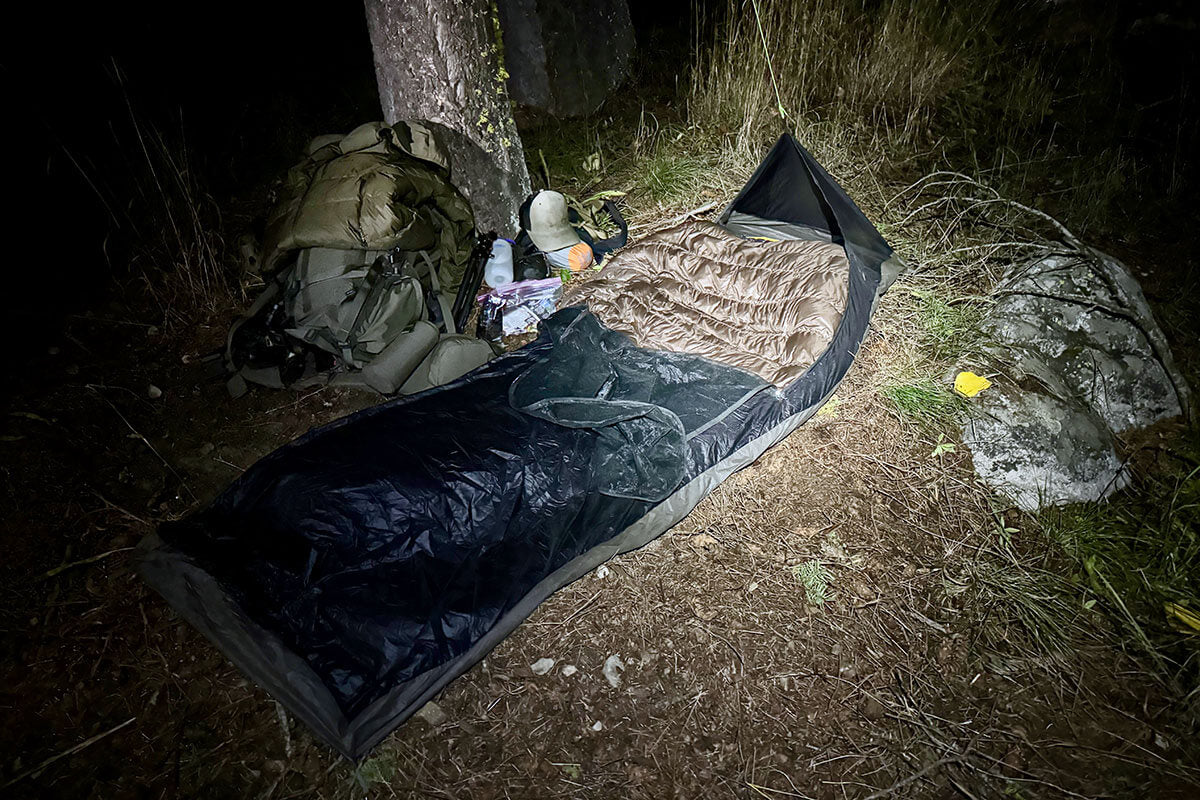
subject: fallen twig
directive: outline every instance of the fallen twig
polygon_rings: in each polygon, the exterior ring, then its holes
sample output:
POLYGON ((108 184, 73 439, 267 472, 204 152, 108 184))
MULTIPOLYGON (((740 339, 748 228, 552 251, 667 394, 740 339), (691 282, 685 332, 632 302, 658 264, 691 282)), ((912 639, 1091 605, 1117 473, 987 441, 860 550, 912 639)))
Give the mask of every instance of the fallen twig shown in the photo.
POLYGON ((125 508, 111 501, 99 492, 93 488, 89 487, 89 489, 105 506, 138 523, 149 528, 153 528, 154 524, 131 512, 125 508))
POLYGON ((147 447, 162 463, 194 500, 198 499, 187 483, 167 460, 162 456, 145 435, 136 429, 114 404, 98 392, 95 392, 97 397, 104 401, 116 414, 137 439, 143 442, 147 447))
POLYGON ((97 555, 64 564, 49 570, 41 575, 39 579, 47 579, 73 568, 98 562, 114 554, 135 549, 132 547, 123 547, 110 550, 97 555))
POLYGON ((39 773, 58 761, 77 753, 131 724, 135 721, 136 717, 128 720, 67 749, 45 760, 39 764, 19 774, 0 787, 0 789, 7 789, 25 778, 39 773))
POLYGON ((719 205, 720 201, 715 200, 688 211, 663 224, 652 223, 636 224, 629 227, 630 232, 654 225, 655 227, 668 228, 680 223, 692 217, 704 214, 710 211, 719 205))
POLYGON ((902 788, 924 777, 934 770, 951 763, 961 762, 961 756, 952 756, 935 761, 917 772, 895 783, 891 786, 870 795, 864 800, 879 800, 896 792, 902 788))
POLYGON ((807 799, 810 796, 784 790, 776 789, 748 782, 746 786, 750 788, 765 798, 771 798, 771 795, 781 795, 787 797, 803 798, 807 799))

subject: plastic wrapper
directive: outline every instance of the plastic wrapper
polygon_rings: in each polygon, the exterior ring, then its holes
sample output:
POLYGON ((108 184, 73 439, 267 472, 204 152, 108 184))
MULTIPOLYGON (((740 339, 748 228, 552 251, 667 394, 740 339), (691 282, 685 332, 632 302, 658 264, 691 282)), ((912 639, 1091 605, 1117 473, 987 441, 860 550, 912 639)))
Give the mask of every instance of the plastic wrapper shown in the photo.
POLYGON ((540 321, 555 313, 562 295, 562 281, 558 276, 544 279, 504 284, 477 298, 487 313, 494 314, 494 309, 499 308, 502 319, 502 332, 505 337, 534 331, 540 321))

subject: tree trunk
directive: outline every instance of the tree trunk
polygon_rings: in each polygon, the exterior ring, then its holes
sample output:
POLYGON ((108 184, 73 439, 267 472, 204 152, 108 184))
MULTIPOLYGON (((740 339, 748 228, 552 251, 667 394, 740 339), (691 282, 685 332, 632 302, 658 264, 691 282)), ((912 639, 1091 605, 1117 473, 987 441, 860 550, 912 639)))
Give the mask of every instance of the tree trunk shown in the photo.
POLYGON ((521 142, 513 121, 499 39, 499 23, 488 0, 364 0, 384 118, 390 124, 407 119, 433 123, 450 157, 452 182, 470 199, 479 231, 492 230, 511 237, 518 231, 518 209, 530 188, 521 142))
POLYGON ((509 74, 508 88, 514 101, 519 105, 540 108, 560 117, 582 116, 595 111, 612 90, 628 77, 635 39, 627 0, 497 0, 502 27, 506 62, 509 74))

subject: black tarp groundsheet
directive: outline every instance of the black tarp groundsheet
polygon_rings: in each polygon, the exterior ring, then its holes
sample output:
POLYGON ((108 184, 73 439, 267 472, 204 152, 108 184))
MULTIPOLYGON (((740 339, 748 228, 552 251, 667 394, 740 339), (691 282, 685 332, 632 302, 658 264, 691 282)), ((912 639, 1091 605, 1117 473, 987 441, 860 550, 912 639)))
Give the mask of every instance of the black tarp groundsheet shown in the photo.
POLYGON ((830 346, 804 374, 782 390, 747 372, 691 355, 642 349, 599 323, 585 308, 566 308, 544 322, 537 340, 446 386, 374 407, 310 433, 259 461, 203 511, 166 526, 142 545, 141 569, 146 580, 243 670, 346 757, 359 758, 453 679, 477 662, 550 594, 620 552, 640 547, 676 523, 729 474, 746 465, 808 418, 841 381, 863 338, 892 252, 836 183, 786 134, 720 220, 735 232, 739 225, 775 225, 845 245, 849 263, 847 307, 830 346))

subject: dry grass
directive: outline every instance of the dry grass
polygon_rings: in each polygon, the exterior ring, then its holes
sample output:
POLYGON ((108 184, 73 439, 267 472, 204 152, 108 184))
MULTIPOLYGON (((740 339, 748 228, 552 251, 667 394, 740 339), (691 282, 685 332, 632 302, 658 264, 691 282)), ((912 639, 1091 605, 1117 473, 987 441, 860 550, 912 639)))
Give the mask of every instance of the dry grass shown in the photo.
POLYGON ((1004 125, 1019 128, 1041 118, 1048 106, 1049 88, 1035 61, 1017 60, 994 35, 999 22, 1040 15, 1036 3, 983 2, 960 8, 928 0, 852 4, 821 0, 731 0, 700 37, 711 36, 714 48, 699 47, 689 107, 692 119, 736 134, 740 139, 758 139, 762 129, 776 126, 782 114, 795 124, 802 120, 823 119, 870 132, 876 140, 909 147, 926 138, 937 115, 961 114, 979 101, 973 94, 999 83, 1004 89, 998 104, 1005 110, 1004 125))
POLYGON ((124 115, 114 118, 109 125, 112 141, 105 143, 114 160, 123 162, 123 168, 82 164, 67 154, 107 210, 111 229, 106 253, 115 279, 139 283, 161 327, 174 329, 227 310, 240 294, 239 267, 227 242, 220 205, 206 190, 197 171, 193 167, 183 124, 170 136, 141 117, 125 90, 120 70, 113 65, 112 75, 125 100, 124 115))
POLYGON ((157 130, 143 131, 138 127, 138 141, 143 158, 141 164, 143 170, 136 183, 136 204, 151 211, 131 218, 137 220, 135 232, 139 244, 129 268, 140 275, 146 290, 160 309, 165 325, 185 324, 200 314, 209 315, 228 307, 237 285, 237 265, 224 238, 219 205, 203 189, 190 166, 186 146, 173 147, 157 130))

